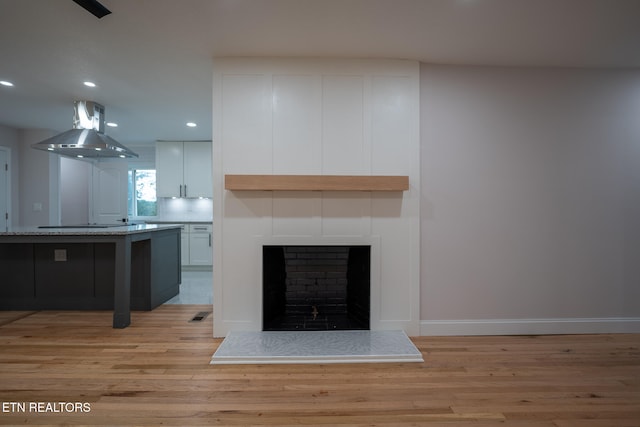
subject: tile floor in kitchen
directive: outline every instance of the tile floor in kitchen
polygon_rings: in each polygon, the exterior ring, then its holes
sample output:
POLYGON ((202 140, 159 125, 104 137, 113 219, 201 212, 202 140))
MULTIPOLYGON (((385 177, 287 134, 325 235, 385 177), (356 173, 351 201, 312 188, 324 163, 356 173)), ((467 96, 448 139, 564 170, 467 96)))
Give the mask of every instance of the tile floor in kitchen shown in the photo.
POLYGON ((212 271, 186 271, 182 270, 182 281, 179 294, 165 303, 167 304, 212 304, 212 278, 213 274, 212 271))

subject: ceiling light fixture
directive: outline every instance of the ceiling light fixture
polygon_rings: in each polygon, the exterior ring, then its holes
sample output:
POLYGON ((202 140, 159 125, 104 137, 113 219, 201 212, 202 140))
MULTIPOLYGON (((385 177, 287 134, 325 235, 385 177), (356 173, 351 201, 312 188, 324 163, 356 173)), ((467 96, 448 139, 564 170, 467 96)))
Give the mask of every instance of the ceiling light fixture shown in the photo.
POLYGON ((118 127, 118 124, 114 122, 107 122, 106 125, 110 127, 118 127))
POLYGON ((197 124, 193 122, 190 122, 186 123, 186 126, 191 127, 196 127, 197 125, 197 124))
POLYGON ((0 80, 0 85, 6 86, 9 87, 15 86, 14 85, 12 82, 3 80, 0 80))
POLYGON ((94 88, 95 86, 96 88, 96 84, 90 81, 85 81, 83 84, 88 87, 94 88))

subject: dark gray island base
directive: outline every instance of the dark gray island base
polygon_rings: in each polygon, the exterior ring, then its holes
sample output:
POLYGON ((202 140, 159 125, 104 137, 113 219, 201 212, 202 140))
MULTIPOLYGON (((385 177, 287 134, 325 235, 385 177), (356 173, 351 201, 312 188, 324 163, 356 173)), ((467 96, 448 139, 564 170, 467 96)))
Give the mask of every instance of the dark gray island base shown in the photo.
POLYGON ((181 282, 180 225, 149 225, 145 224, 104 228, 56 228, 18 227, 0 233, 0 310, 113 310, 113 328, 126 328, 131 322, 130 310, 151 310, 179 293, 179 286, 181 282))

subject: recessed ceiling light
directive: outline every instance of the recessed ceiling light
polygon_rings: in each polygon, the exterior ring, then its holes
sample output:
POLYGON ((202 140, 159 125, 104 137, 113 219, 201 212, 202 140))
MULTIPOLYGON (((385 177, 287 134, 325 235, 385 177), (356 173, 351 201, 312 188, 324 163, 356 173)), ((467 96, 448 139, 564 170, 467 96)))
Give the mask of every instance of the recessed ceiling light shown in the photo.
POLYGON ((106 125, 110 127, 118 127, 118 124, 114 122, 107 122, 106 125))
POLYGON ((193 122, 190 122, 186 123, 186 126, 191 127, 196 127, 197 125, 197 124, 193 122))
POLYGON ((90 81, 85 81, 84 84, 85 86, 94 88, 95 86, 96 88, 96 84, 90 81))
POLYGON ((12 82, 3 80, 0 80, 0 85, 6 86, 9 87, 15 86, 14 85, 12 82))

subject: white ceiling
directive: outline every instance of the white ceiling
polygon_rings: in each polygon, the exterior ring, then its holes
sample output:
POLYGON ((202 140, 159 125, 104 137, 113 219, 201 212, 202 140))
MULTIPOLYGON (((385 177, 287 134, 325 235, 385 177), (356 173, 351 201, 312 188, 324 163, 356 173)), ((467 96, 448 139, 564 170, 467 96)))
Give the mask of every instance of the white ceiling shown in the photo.
POLYGON ((594 67, 640 68, 640 0, 627 0, 101 0, 113 13, 99 20, 70 0, 0 0, 0 80, 11 80, 15 87, 0 86, 0 124, 17 128, 41 128, 63 131, 71 127, 73 100, 93 100, 105 105, 107 121, 116 121, 120 127, 106 130, 109 135, 128 146, 144 145, 159 139, 211 139, 212 58, 223 56, 278 56, 400 58, 432 63, 513 66, 594 67), (99 85, 92 90, 81 83, 89 79, 99 85), (186 128, 187 120, 199 123, 197 128, 186 128))

